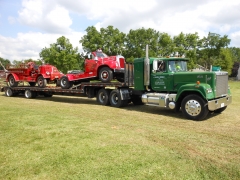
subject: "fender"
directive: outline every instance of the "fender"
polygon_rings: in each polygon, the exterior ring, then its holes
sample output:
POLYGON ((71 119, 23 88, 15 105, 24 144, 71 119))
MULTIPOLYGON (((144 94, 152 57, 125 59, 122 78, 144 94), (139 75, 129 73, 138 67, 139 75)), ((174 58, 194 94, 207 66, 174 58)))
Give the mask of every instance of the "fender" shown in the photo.
POLYGON ((17 80, 17 82, 20 81, 18 75, 14 73, 11 73, 7 76, 6 81, 9 82, 9 76, 12 75, 13 75, 13 76, 16 82, 17 80))
POLYGON ((195 84, 186 84, 180 87, 177 94, 176 98, 176 102, 182 94, 183 93, 188 91, 195 92, 193 91, 200 93, 203 98, 207 100, 209 99, 213 99, 214 97, 214 92, 213 94, 212 89, 210 85, 205 83, 197 84, 193 83, 195 84))

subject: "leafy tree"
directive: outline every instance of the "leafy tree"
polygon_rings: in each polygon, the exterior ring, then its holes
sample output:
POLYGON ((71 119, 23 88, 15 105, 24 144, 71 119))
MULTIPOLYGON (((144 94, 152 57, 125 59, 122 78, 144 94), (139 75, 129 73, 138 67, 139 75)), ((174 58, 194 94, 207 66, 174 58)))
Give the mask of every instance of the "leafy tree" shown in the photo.
POLYGON ((209 32, 207 37, 203 37, 203 39, 199 40, 199 52, 198 50, 199 58, 199 62, 203 64, 206 67, 210 67, 210 65, 214 64, 214 62, 220 55, 221 48, 223 48, 227 47, 230 43, 230 39, 227 38, 227 34, 222 37, 218 34, 212 33, 209 32))
POLYGON ((73 47, 69 40, 63 36, 59 38, 58 38, 56 43, 50 44, 50 47, 48 48, 44 47, 40 53, 40 56, 45 62, 55 66, 61 71, 64 73, 65 73, 69 70, 74 69, 81 69, 80 64, 82 64, 82 58, 81 60, 80 55, 78 52, 78 48, 73 48, 73 47))
POLYGON ((6 59, 4 59, 0 57, 0 60, 2 64, 4 67, 4 69, 0 64, 0 70, 4 70, 5 67, 6 69, 6 66, 11 64, 10 60, 6 59))
POLYGON ((98 48, 102 48, 104 44, 104 40, 103 40, 101 35, 94 26, 91 26, 86 29, 87 34, 83 36, 79 42, 82 43, 83 50, 86 52, 91 52, 97 50, 98 48))
POLYGON ((149 29, 142 28, 140 29, 134 30, 130 30, 126 37, 125 47, 126 47, 125 51, 124 52, 124 57, 125 57, 127 61, 131 62, 132 60, 131 56, 132 57, 138 58, 141 57, 145 57, 146 47, 147 43, 149 46, 149 56, 154 57, 156 57, 158 53, 158 42, 159 32, 158 32, 153 29, 149 28, 149 29))
POLYGON ((232 55, 233 61, 234 62, 240 62, 240 48, 232 47, 230 48, 229 49, 232 55))
POLYGON ((213 65, 218 66, 220 66, 222 70, 224 70, 228 72, 230 76, 232 72, 232 70, 233 64, 231 51, 230 50, 226 48, 222 48, 220 51, 220 53, 219 58, 216 59, 213 65))
POLYGON ((124 50, 124 40, 126 35, 118 30, 118 29, 112 27, 114 26, 108 26, 106 29, 102 28, 100 29, 100 33, 102 38, 104 42, 103 47, 102 47, 105 53, 109 55, 111 55, 122 54, 122 53, 124 50))
POLYGON ((125 34, 121 32, 117 29, 112 26, 108 26, 107 28, 101 28, 99 33, 95 27, 91 26, 86 29, 87 34, 85 35, 81 38, 80 43, 82 43, 83 49, 86 52, 90 52, 94 51, 99 48, 103 48, 102 49, 106 54, 111 56, 112 55, 122 54, 122 53, 124 50, 124 44, 125 34))
POLYGON ((170 56, 174 51, 174 47, 173 40, 170 35, 169 35, 166 33, 159 33, 157 46, 158 53, 157 53, 159 57, 170 56))

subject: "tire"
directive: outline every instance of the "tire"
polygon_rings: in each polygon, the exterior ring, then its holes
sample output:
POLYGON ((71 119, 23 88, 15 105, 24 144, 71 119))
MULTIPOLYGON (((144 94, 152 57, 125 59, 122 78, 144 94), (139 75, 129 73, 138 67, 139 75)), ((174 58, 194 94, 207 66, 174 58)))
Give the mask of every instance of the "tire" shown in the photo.
POLYGON ((221 113, 228 107, 226 106, 221 108, 220 108, 216 110, 214 110, 214 113, 221 113))
POLYGON ((204 99, 197 95, 187 95, 183 100, 181 104, 181 109, 183 114, 187 119, 196 120, 204 120, 208 114, 209 112, 208 108, 207 103, 204 99))
POLYGON ((33 87, 36 85, 36 82, 29 82, 29 84, 32 88, 33 87))
POLYGON ((105 83, 110 82, 113 78, 113 73, 111 69, 107 67, 104 67, 100 69, 99 74, 99 79, 100 81, 105 83))
POLYGON ((28 89, 26 90, 25 90, 24 94, 27 99, 35 98, 37 94, 37 93, 28 89))
POLYGON ((7 88, 5 91, 5 95, 8 97, 10 97, 14 96, 13 90, 11 88, 7 88))
POLYGON ((100 89, 97 94, 97 102, 100 104, 105 106, 109 105, 109 91, 105 89, 100 89))
POLYGON ((43 76, 39 76, 37 79, 37 81, 38 87, 42 88, 46 87, 47 83, 47 81, 43 76))
POLYGON ((10 87, 14 87, 18 86, 18 81, 17 83, 13 75, 10 75, 8 79, 10 87))
POLYGON ((70 89, 68 88, 72 87, 73 83, 69 81, 67 76, 62 76, 60 80, 60 85, 62 89, 70 89))
POLYGON ((110 94, 110 99, 109 99, 111 106, 116 107, 120 107, 127 106, 128 102, 128 100, 121 100, 121 98, 120 91, 117 89, 113 90, 112 90, 110 94))

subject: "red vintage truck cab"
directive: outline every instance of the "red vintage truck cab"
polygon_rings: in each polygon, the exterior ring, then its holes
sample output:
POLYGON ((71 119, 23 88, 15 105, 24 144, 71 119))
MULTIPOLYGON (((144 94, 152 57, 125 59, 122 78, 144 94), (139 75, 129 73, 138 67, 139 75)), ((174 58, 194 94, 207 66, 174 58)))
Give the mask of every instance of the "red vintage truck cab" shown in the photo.
POLYGON ((91 80, 99 80, 102 82, 109 82, 114 79, 118 80, 119 81, 123 81, 124 79, 124 75, 125 59, 123 56, 119 55, 113 56, 109 56, 104 53, 100 50, 99 50, 92 52, 86 60, 85 58, 85 71, 81 71, 75 70, 69 72, 64 76, 61 77, 60 81, 60 85, 62 89, 66 89, 70 88, 74 85, 81 84, 81 82, 88 82, 91 80))

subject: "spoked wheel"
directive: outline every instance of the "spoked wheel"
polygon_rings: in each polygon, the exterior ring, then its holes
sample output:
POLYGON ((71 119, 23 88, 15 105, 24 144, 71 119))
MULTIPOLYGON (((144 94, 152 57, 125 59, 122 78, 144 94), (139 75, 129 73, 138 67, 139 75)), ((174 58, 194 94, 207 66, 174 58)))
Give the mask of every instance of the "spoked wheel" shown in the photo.
POLYGON ((128 100, 122 100, 121 98, 120 91, 117 89, 113 90, 110 94, 110 102, 111 106, 116 107, 120 107, 127 106, 128 102, 128 100))
POLYGON ((47 83, 47 81, 43 76, 39 76, 37 79, 37 83, 40 88, 42 88, 46 87, 47 83))
POLYGON ((24 91, 26 92, 24 93, 25 97, 29 99, 34 98, 38 95, 37 94, 35 91, 32 91, 28 89, 24 91))
POLYGON ((10 87, 14 87, 18 86, 18 81, 17 83, 13 75, 10 75, 8 80, 9 82, 10 87))
POLYGON ((207 103, 204 99, 197 95, 187 95, 183 100, 181 104, 181 108, 183 113, 186 118, 194 120, 201 120, 205 119, 209 112, 208 108, 207 103))
POLYGON ((67 76, 62 76, 60 80, 60 85, 62 89, 70 89, 68 88, 72 87, 73 83, 69 81, 67 76))
POLYGON ((106 82, 110 82, 113 78, 113 73, 111 69, 107 67, 102 67, 104 68, 100 69, 99 74, 99 80, 106 83, 106 82))
POLYGON ((100 89, 97 94, 97 102, 102 105, 109 105, 109 91, 105 89, 100 89))

